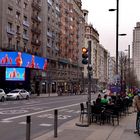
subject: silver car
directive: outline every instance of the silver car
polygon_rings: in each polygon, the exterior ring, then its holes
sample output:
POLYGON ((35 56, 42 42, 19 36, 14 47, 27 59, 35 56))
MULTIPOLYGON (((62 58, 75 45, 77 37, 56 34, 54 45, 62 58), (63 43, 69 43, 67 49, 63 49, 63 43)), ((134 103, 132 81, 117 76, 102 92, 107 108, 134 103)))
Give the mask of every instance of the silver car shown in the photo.
POLYGON ((0 101, 4 102, 6 99, 6 95, 4 90, 2 89, 0 89, 0 101))
POLYGON ((7 98, 8 100, 11 99, 17 100, 24 99, 29 99, 30 97, 30 93, 27 91, 23 89, 16 89, 11 91, 7 94, 7 98))

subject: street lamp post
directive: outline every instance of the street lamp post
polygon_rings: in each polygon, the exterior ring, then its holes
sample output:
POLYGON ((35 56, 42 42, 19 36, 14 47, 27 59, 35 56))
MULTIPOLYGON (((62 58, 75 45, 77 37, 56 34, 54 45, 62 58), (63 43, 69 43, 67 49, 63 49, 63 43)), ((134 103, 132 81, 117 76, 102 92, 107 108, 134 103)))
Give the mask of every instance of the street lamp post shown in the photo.
POLYGON ((118 35, 119 29, 119 0, 117 0, 116 7, 116 9, 109 9, 109 11, 116 11, 116 76, 118 73, 118 37, 119 33, 118 35))
POLYGON ((119 25, 119 0, 117 0, 116 14, 116 74, 118 74, 118 39, 119 25))
POLYGON ((118 75, 118 51, 119 53, 118 49, 118 46, 119 42, 118 44, 119 40, 119 36, 125 36, 126 34, 125 33, 119 34, 119 0, 117 0, 116 7, 116 9, 109 9, 109 11, 112 11, 110 12, 115 11, 116 11, 116 75, 118 75))
MULTIPOLYGON (((119 34, 119 0, 116 0, 116 9, 109 9, 109 11, 116 11, 116 76, 118 76, 118 52, 119 54, 118 48, 119 36, 124 36, 127 34, 119 34)), ((118 92, 118 80, 116 84, 117 84, 116 87, 117 85, 117 92, 118 92)))

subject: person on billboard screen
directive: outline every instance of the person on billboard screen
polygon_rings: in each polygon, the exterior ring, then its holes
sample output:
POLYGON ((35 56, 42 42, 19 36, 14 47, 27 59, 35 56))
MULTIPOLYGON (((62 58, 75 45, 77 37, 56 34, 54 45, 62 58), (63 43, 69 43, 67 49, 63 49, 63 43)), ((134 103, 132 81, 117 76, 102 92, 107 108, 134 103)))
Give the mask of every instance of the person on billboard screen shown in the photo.
POLYGON ((23 60, 22 62, 21 52, 18 52, 18 55, 15 60, 16 62, 16 66, 20 67, 21 65, 22 67, 23 60))
POLYGON ((46 59, 45 60, 43 68, 45 70, 47 70, 47 67, 48 63, 46 59))

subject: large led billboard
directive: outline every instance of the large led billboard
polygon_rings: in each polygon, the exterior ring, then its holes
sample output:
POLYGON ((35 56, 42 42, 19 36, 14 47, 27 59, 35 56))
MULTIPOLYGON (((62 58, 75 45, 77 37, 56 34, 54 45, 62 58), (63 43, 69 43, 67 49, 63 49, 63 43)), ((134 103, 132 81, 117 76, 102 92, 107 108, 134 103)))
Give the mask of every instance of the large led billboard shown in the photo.
POLYGON ((48 62, 46 58, 40 57, 34 55, 26 54, 28 53, 14 52, 0 52, 0 66, 5 66, 20 67, 32 68, 37 69, 47 70, 47 68, 48 62))
POLYGON ((10 68, 6 67, 5 80, 10 81, 25 81, 25 68, 10 68))

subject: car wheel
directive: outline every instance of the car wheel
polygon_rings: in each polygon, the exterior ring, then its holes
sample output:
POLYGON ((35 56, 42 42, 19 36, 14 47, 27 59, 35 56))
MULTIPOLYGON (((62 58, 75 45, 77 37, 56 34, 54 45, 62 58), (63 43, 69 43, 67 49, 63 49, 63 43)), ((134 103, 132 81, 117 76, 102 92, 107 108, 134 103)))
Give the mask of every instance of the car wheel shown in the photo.
POLYGON ((19 100, 20 99, 18 95, 16 98, 16 100, 19 100))
POLYGON ((5 101, 5 97, 2 97, 1 100, 3 103, 5 101))
POLYGON ((29 98, 28 94, 26 97, 26 100, 30 99, 29 98))

